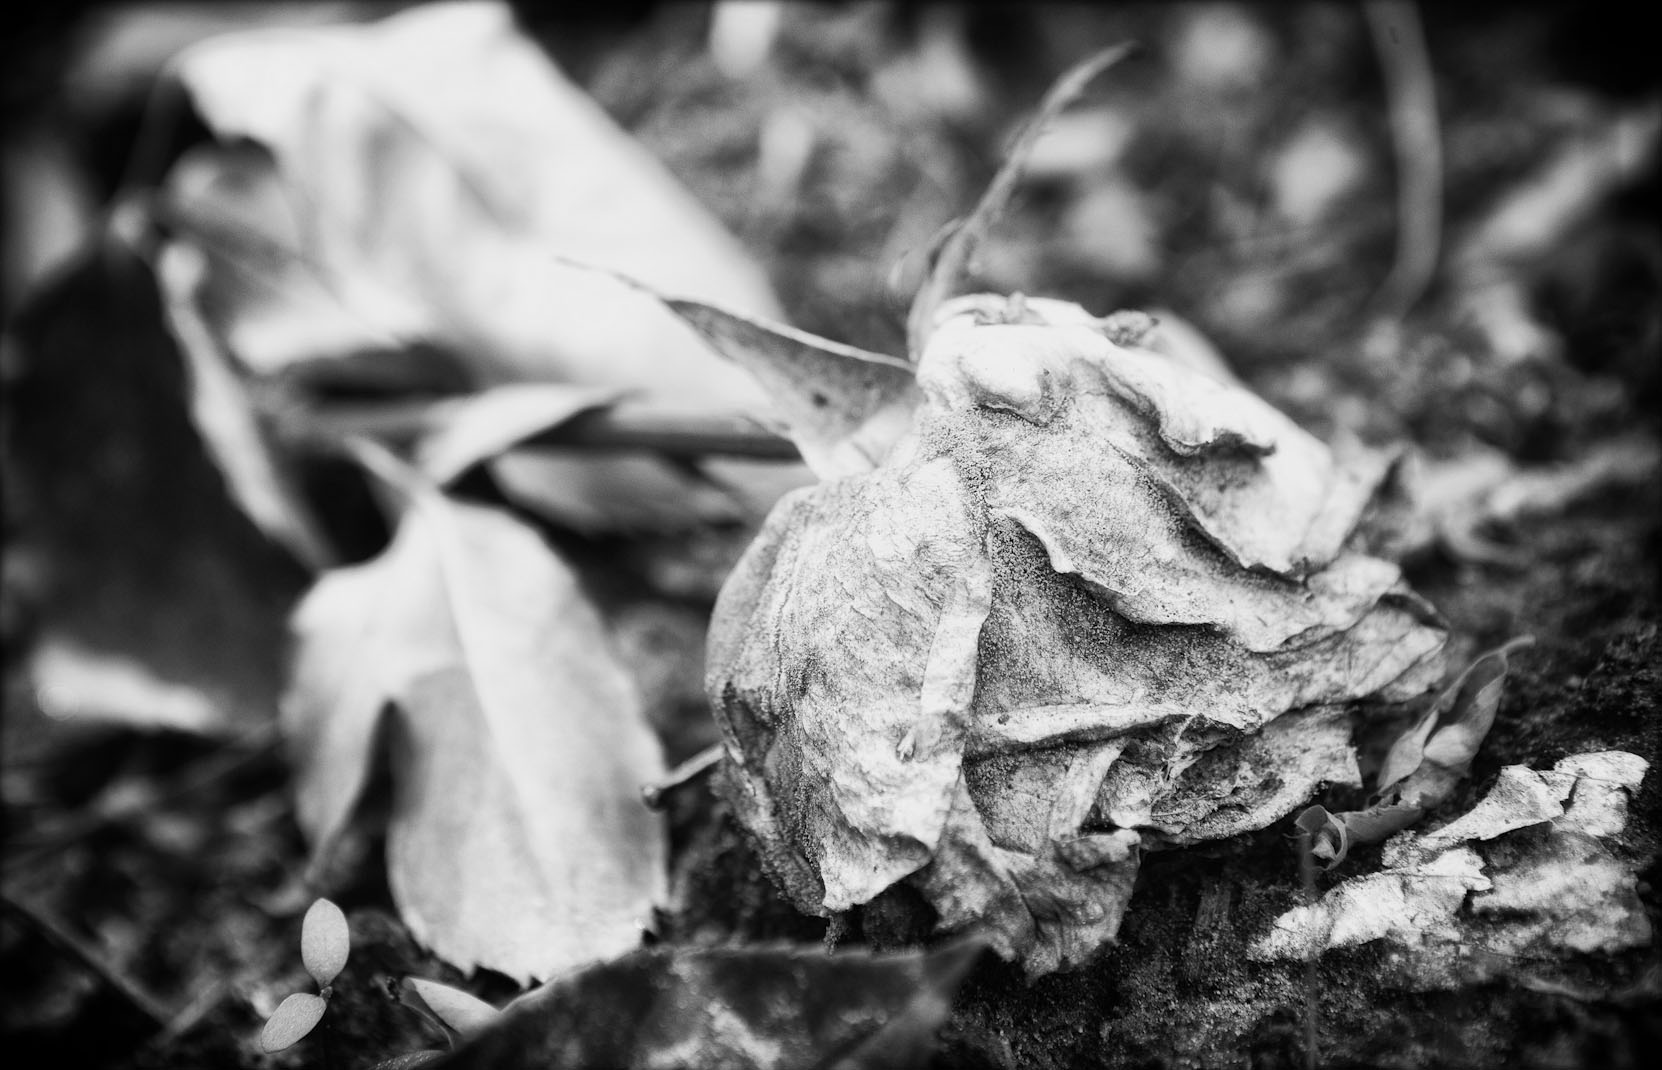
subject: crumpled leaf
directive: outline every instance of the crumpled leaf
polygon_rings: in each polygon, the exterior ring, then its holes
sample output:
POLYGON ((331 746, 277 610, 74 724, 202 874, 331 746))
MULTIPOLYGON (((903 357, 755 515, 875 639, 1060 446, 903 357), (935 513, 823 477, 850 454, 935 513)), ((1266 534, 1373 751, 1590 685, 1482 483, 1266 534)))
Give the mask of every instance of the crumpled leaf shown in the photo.
POLYGON ((1494 787, 1471 809, 1441 827, 1423 833, 1401 832, 1386 842, 1382 870, 1344 880, 1315 903, 1286 911, 1252 947, 1253 956, 1264 959, 1309 957, 1327 949, 1384 941, 1400 952, 1392 961, 1408 983, 1421 988, 1453 987, 1580 952, 1611 952, 1649 944, 1653 932, 1637 892, 1636 863, 1620 860, 1602 842, 1624 829, 1627 796, 1636 790, 1649 765, 1637 755, 1616 751, 1571 756, 1545 772, 1514 765, 1502 769, 1494 787))
POLYGON ((664 834, 658 819, 639 803, 639 786, 661 774, 661 758, 625 671, 608 647, 602 624, 561 559, 528 528, 498 510, 456 502, 401 476, 408 502, 392 545, 378 559, 326 574, 300 606, 293 623, 299 646, 283 721, 295 755, 298 819, 312 846, 314 870, 329 858, 368 776, 383 721, 398 758, 393 765, 395 797, 388 835, 389 881, 402 915, 417 937, 461 968, 484 965, 519 978, 544 976, 633 947, 664 882, 664 834))
POLYGON ((673 1066, 696 1070, 768 1070, 808 1066, 863 1070, 922 1066, 934 1046, 936 1029, 948 1018, 951 996, 982 950, 980 942, 966 939, 929 951, 879 955, 854 950, 830 954, 817 947, 656 948, 637 952, 556 980, 514 1001, 500 1021, 462 1046, 441 1065, 450 1070, 484 1067, 507 1070, 556 1066, 572 1070, 673 1066))
POLYGON ((1344 860, 1351 845, 1377 842, 1416 823, 1427 811, 1441 804, 1465 776, 1496 715, 1507 675, 1509 654, 1534 643, 1531 637, 1520 637, 1476 658, 1428 709, 1421 719, 1397 739, 1388 752, 1378 774, 1373 803, 1363 810, 1332 814, 1317 804, 1300 817, 1299 825, 1312 835, 1310 851, 1330 869, 1344 860))
POLYGON ((794 492, 783 499, 721 593, 712 626, 706 683, 731 759, 727 792, 774 874, 800 909, 821 914, 853 908, 902 879, 920 888, 946 930, 983 925, 999 951, 1036 974, 1082 962, 1116 932, 1142 849, 1245 832, 1277 820, 1324 782, 1357 782, 1346 704, 1366 696, 1399 701, 1423 692, 1439 676, 1443 629, 1390 564, 1349 549, 1350 538, 1388 466, 1377 456, 1333 453, 1254 397, 1145 350, 1113 344, 1102 322, 1064 303, 980 298, 953 302, 917 369, 924 400, 910 432, 874 472, 794 492))

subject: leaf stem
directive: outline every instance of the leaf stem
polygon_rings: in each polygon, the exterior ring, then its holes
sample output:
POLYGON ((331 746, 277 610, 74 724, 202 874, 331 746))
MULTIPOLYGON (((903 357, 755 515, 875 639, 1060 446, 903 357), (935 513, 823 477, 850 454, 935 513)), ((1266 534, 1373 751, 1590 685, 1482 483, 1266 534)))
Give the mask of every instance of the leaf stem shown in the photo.
MULTIPOLYGON (((635 450, 684 457, 718 455, 784 462, 802 459, 794 444, 739 414, 691 412, 642 403, 626 403, 586 413, 526 440, 523 444, 600 451, 635 450)), ((375 405, 333 406, 280 415, 278 422, 279 433, 299 444, 335 449, 350 436, 365 436, 399 445, 416 439, 435 426, 436 402, 400 402, 375 405)))
POLYGON ((665 805, 668 794, 711 772, 723 759, 724 747, 720 744, 713 744, 677 766, 656 783, 646 785, 642 790, 643 800, 648 807, 654 810, 661 810, 665 805))

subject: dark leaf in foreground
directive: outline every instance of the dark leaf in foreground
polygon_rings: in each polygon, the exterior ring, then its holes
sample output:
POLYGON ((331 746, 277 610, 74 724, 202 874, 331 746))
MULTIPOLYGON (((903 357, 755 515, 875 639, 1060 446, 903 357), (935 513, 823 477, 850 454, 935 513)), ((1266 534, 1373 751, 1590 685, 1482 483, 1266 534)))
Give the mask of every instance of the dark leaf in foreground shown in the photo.
POLYGON ((868 1070, 922 1066, 935 1042, 935 1030, 947 1019, 953 994, 983 948, 978 940, 961 940, 933 951, 878 955, 856 950, 831 955, 819 948, 660 948, 641 951, 560 979, 517 1000, 500 1021, 467 1043, 442 1064, 447 1070, 515 1070, 676 1067, 698 1070, 778 1070, 815 1067, 868 1070))
POLYGON ((145 266, 117 243, 109 243, 74 264, 34 299, 16 323, 25 372, 15 387, 8 384, 9 449, 5 496, 23 537, 6 550, 40 563, 42 620, 31 671, 41 707, 56 716, 99 716, 199 731, 238 731, 270 720, 280 685, 284 617, 306 581, 305 571, 247 520, 213 463, 190 413, 189 373, 167 334, 153 279, 145 266))

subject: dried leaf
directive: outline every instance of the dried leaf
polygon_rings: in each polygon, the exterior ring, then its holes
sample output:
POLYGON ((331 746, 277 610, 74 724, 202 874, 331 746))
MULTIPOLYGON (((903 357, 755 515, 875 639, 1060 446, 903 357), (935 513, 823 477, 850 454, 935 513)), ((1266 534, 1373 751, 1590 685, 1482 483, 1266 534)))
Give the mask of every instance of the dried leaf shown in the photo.
POLYGON ((421 978, 406 977, 400 987, 400 1000, 424 1013, 431 1015, 435 1020, 462 1037, 469 1037, 481 1032, 500 1017, 501 1011, 470 993, 441 983, 421 978))
POLYGON ((1350 845, 1375 843, 1416 823, 1425 813, 1441 804, 1469 771, 1470 764, 1493 723, 1507 675, 1509 654, 1533 644, 1531 637, 1520 637, 1476 658, 1428 709, 1421 719, 1393 743, 1378 774, 1374 804, 1363 810, 1329 815, 1312 848, 1329 869, 1343 861, 1350 845))
POLYGON ((787 434, 792 438, 815 473, 823 480, 870 472, 908 428, 918 399, 912 368, 907 363, 821 338, 778 323, 771 323, 698 302, 668 299, 665 303, 722 354, 751 373, 770 395, 787 434))
POLYGON ((286 998, 263 1026, 260 1041, 262 1050, 268 1053, 275 1053, 286 1049, 305 1037, 318 1025, 328 1006, 323 997, 310 993, 293 993, 286 998))
POLYGON ((560 979, 516 1000, 499 1022, 462 1046, 442 1065, 448 1068, 638 1068, 661 1066, 743 1070, 819 1066, 856 1070, 921 1066, 934 1046, 934 1032, 947 1018, 953 993, 978 956, 982 946, 973 940, 957 942, 934 951, 881 955, 855 951, 829 955, 819 948, 659 948, 637 952, 560 979))
POLYGON ((301 939, 302 962, 320 988, 330 985, 344 967, 350 948, 350 934, 346 918, 338 906, 326 898, 319 898, 311 905, 303 919, 301 939))
POLYGON ((624 272, 658 289, 772 316, 777 309, 761 273, 717 222, 658 163, 557 72, 534 44, 518 34, 505 4, 449 4, 419 8, 371 25, 225 35, 189 49, 175 64, 176 74, 203 119, 222 142, 250 141, 269 152, 271 167, 230 191, 256 187, 259 197, 175 186, 170 192, 184 240, 230 262, 202 309, 238 358, 260 372, 419 338, 464 353, 478 381, 554 380, 639 389, 722 408, 759 401, 753 383, 697 346, 662 308, 606 274, 571 268, 559 256, 624 272), (242 232, 241 251, 226 248, 229 231, 242 232))
POLYGON ((448 500, 414 484, 394 541, 381 558, 325 575, 300 608, 294 624, 300 646, 283 720, 295 752, 298 815, 319 866, 333 849, 371 765, 382 711, 390 706, 396 792, 388 840, 389 879, 395 900, 416 936, 462 968, 485 965, 516 977, 543 976, 632 947, 663 882, 664 846, 662 826, 639 802, 639 786, 661 774, 661 759, 626 675, 608 647, 602 624, 560 558, 529 529, 500 511, 448 500))
POLYGON ((1431 611, 1405 588, 1396 567, 1346 548, 1385 468, 1376 457, 1334 454, 1256 398, 1151 353, 1114 344, 1084 310, 1057 302, 978 298, 955 302, 917 368, 925 399, 910 432, 876 470, 785 497, 722 591, 712 625, 707 685, 732 758, 729 796, 798 908, 822 914, 864 903, 901 879, 921 889, 946 930, 982 925, 998 949, 1036 974, 1086 961, 1116 931, 1143 847, 1193 842, 1265 827, 1327 782, 1358 782, 1345 704, 1367 696, 1399 700, 1419 694, 1438 676, 1443 633, 1431 611))
MULTIPOLYGON (((1504 766, 1494 787, 1469 811, 1426 833, 1401 832, 1385 843, 1383 871, 1347 879, 1314 903, 1285 912, 1252 947, 1256 958, 1302 958, 1333 948, 1386 940, 1398 952, 1387 960, 1415 988, 1442 988, 1485 980, 1525 956, 1536 962, 1573 953, 1610 952, 1649 944, 1652 930, 1639 897, 1633 863, 1618 860, 1600 841, 1623 831, 1626 795, 1637 789, 1648 763, 1626 752, 1606 752, 1565 758, 1550 771, 1504 766)), ((1300 818, 1301 827, 1314 827, 1313 808, 1300 818)))

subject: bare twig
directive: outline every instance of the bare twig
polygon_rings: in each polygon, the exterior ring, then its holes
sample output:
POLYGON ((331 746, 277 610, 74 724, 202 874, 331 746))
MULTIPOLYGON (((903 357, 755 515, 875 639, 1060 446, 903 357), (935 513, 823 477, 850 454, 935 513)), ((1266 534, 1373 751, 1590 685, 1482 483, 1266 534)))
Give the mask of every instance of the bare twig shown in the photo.
POLYGON ((1400 318, 1419 300, 1430 284, 1438 263, 1442 212, 1442 158, 1434 80, 1417 6, 1410 0, 1370 0, 1362 5, 1382 70, 1397 167, 1397 240, 1395 261, 1374 302, 1380 314, 1400 318))
POLYGON ((1124 43, 1099 52, 1068 71, 1048 92, 1035 115, 1023 128, 974 210, 947 235, 910 308, 907 327, 909 356, 915 361, 920 355, 935 314, 968 269, 982 239, 1004 211, 1021 178, 1033 147, 1053 119, 1076 100, 1093 79, 1119 62, 1135 49, 1135 43, 1124 43))
POLYGON ((711 772, 722 760, 724 748, 720 743, 704 749, 669 772, 660 781, 645 786, 642 790, 643 800, 650 809, 659 810, 663 808, 670 793, 711 772))
MULTIPOLYGON (((641 450, 677 456, 725 455, 777 461, 799 461, 800 455, 793 443, 741 415, 675 410, 643 403, 621 403, 614 407, 585 413, 525 441, 524 445, 555 446, 593 450, 641 450)), ((439 414, 432 402, 403 402, 369 406, 339 406, 282 414, 278 420, 278 432, 300 444, 333 448, 349 436, 363 436, 394 444, 406 444, 432 429, 439 414)))

